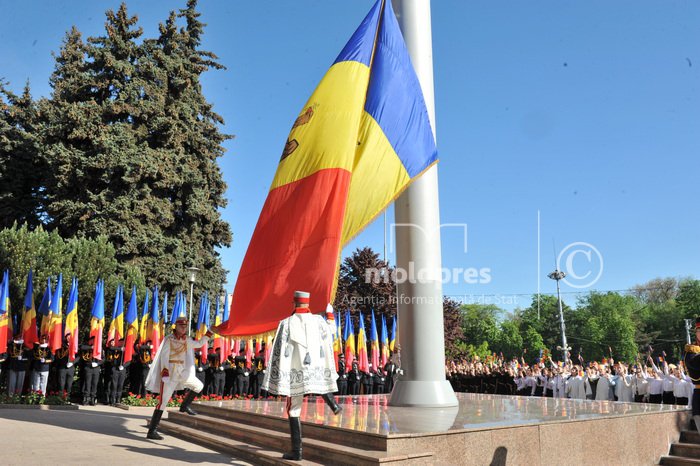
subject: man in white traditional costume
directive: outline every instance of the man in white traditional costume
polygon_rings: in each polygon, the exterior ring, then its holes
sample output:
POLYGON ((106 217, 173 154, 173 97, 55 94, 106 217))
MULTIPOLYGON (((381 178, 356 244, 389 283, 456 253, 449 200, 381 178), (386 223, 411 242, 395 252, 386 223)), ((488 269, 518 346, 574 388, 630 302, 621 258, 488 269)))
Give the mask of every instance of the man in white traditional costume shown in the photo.
POLYGON ((162 440, 163 438, 156 430, 163 414, 163 410, 167 405, 174 391, 185 389, 189 390, 180 407, 180 411, 193 415, 197 414, 189 406, 197 394, 201 392, 203 388, 202 382, 196 378, 194 350, 208 343, 211 332, 207 332, 201 339, 195 340, 187 335, 187 328, 188 320, 184 317, 180 317, 176 320, 174 333, 166 337, 158 350, 146 380, 146 387, 149 391, 160 394, 149 427, 147 438, 155 440, 162 440))
POLYGON ((280 321, 274 341, 270 361, 263 382, 262 389, 273 394, 287 396, 287 411, 290 425, 292 451, 283 455, 285 459, 302 460, 302 444, 300 415, 304 394, 320 394, 336 415, 342 410, 335 401, 332 393, 338 390, 337 382, 338 375, 335 366, 333 351, 333 336, 336 331, 332 308, 329 304, 326 310, 326 319, 319 315, 311 314, 309 307, 310 293, 297 290, 294 294, 294 310, 291 316, 280 321))

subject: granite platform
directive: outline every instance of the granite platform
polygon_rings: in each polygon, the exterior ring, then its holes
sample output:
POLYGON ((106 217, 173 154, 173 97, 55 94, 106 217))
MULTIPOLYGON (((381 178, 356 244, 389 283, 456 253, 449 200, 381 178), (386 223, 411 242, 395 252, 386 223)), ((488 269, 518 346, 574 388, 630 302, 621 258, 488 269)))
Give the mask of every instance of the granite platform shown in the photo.
MULTIPOLYGON (((687 427, 690 412, 685 406, 458 393, 459 405, 451 408, 418 408, 389 406, 389 395, 374 395, 337 397, 344 410, 335 417, 320 397, 306 397, 301 416, 304 433, 305 456, 321 464, 373 464, 542 465, 652 465, 669 452, 670 445, 679 440, 681 431, 687 427)), ((268 450, 286 451, 289 442, 284 400, 242 400, 194 403, 204 416, 191 417, 172 412, 170 422, 178 425, 181 433, 189 426, 221 435, 220 444, 228 437, 248 442, 261 441, 268 450), (259 430, 246 433, 247 428, 259 430)))

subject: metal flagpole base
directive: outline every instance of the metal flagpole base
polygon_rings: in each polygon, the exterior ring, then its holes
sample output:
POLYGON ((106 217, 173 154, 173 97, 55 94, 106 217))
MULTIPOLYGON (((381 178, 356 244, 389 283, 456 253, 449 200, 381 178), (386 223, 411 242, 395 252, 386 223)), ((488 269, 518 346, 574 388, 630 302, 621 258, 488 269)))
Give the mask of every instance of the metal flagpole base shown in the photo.
POLYGON ((458 406, 458 401, 455 395, 452 387, 447 380, 437 381, 420 381, 398 380, 393 388, 389 402, 389 406, 418 407, 449 407, 458 406))

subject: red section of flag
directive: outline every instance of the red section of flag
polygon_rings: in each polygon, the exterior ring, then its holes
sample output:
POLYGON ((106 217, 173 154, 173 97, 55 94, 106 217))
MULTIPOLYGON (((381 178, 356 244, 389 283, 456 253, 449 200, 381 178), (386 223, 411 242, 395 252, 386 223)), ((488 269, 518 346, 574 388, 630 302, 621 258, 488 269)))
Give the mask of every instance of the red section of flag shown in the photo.
POLYGON ((300 180, 274 189, 269 193, 244 259, 234 292, 229 320, 214 330, 223 335, 257 335, 277 328, 278 322, 291 314, 293 290, 303 290, 311 292, 311 312, 321 312, 330 300, 339 259, 341 233, 351 173, 341 169, 324 169, 300 180))

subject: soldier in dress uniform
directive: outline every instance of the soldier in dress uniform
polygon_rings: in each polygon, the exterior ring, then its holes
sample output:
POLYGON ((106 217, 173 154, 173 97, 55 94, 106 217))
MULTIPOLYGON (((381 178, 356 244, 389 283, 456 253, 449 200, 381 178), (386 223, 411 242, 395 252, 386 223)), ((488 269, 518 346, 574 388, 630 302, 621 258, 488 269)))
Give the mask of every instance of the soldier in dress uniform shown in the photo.
POLYGON ((232 352, 231 352, 224 361, 221 365, 221 369, 225 375, 224 378, 223 393, 227 395, 232 396, 236 394, 236 376, 237 374, 235 360, 236 355, 232 352))
POLYGON ((684 363, 688 374, 692 381, 694 386, 692 397, 692 418, 699 433, 700 431, 700 318, 697 317, 695 331, 696 339, 694 343, 685 345, 684 363))
POLYGON ((70 335, 64 336, 61 348, 57 350, 54 356, 54 364, 56 368, 58 383, 58 390, 64 398, 69 398, 72 388, 75 372, 75 366, 76 360, 75 355, 71 360, 69 352, 69 343, 70 335))
POLYGON ((338 387, 338 394, 341 396, 348 394, 348 376, 346 368, 345 358, 343 353, 338 354, 338 367, 337 371, 338 375, 337 383, 338 387))
POLYGON ((211 381, 210 390, 210 394, 221 396, 223 397, 226 379, 226 374, 225 370, 229 365, 221 363, 221 348, 218 347, 209 354, 207 358, 211 381))
POLYGON ((32 351, 24 346, 24 340, 20 337, 16 337, 9 346, 8 377, 7 381, 8 385, 8 395, 20 395, 23 390, 25 380, 26 372, 29 368, 29 364, 32 358, 32 351))
POLYGON ((362 371, 362 381, 361 379, 362 387, 362 394, 368 395, 373 393, 373 387, 374 383, 373 378, 373 368, 371 363, 370 363, 367 371, 362 371))
POLYGON ((258 355, 254 358, 252 363, 251 386, 251 391, 252 395, 256 398, 260 398, 261 394, 261 390, 262 384, 264 377, 266 368, 264 358, 264 346, 258 353, 258 355))
POLYGON ((241 349, 238 356, 234 359, 235 365, 235 372, 236 376, 235 383, 235 394, 242 397, 247 396, 249 388, 249 381, 250 369, 245 354, 245 349, 241 349))
POLYGON ((375 372, 373 375, 374 388, 373 390, 375 394, 381 394, 385 393, 386 375, 381 367, 377 367, 375 372))
POLYGON ((105 375, 108 380, 106 395, 108 404, 114 406, 121 400, 122 396, 124 383, 126 378, 126 364, 124 360, 124 340, 120 339, 116 345, 109 346, 106 351, 106 362, 105 375))
POLYGON ((362 373, 359 369, 358 363, 355 359, 352 364, 352 368, 349 374, 348 379, 348 391, 350 395, 358 395, 360 391, 361 384, 362 378, 362 373))
POLYGON ((51 362, 53 361, 53 355, 48 345, 48 335, 43 334, 40 339, 40 342, 34 344, 34 347, 32 355, 32 374, 31 391, 40 392, 45 395, 48 381, 48 376, 51 362))
POLYGON ((139 381, 137 388, 137 393, 144 397, 147 391, 146 389, 145 382, 148 376, 152 363, 152 352, 153 346, 151 340, 147 340, 144 344, 140 345, 138 349, 138 359, 141 367, 139 381))
POLYGON ((391 393, 393 389, 394 381, 395 376, 397 371, 397 366, 392 357, 384 367, 384 371, 386 375, 386 380, 385 389, 387 393, 391 393))
POLYGON ((206 372, 208 368, 206 357, 203 359, 201 349, 195 350, 195 374, 197 378, 203 385, 202 393, 208 393, 208 390, 206 372))
POLYGON ((81 345, 80 350, 80 363, 82 367, 82 390, 83 396, 82 405, 97 405, 97 391, 103 359, 98 359, 93 357, 93 347, 95 336, 89 338, 87 344, 81 345))

